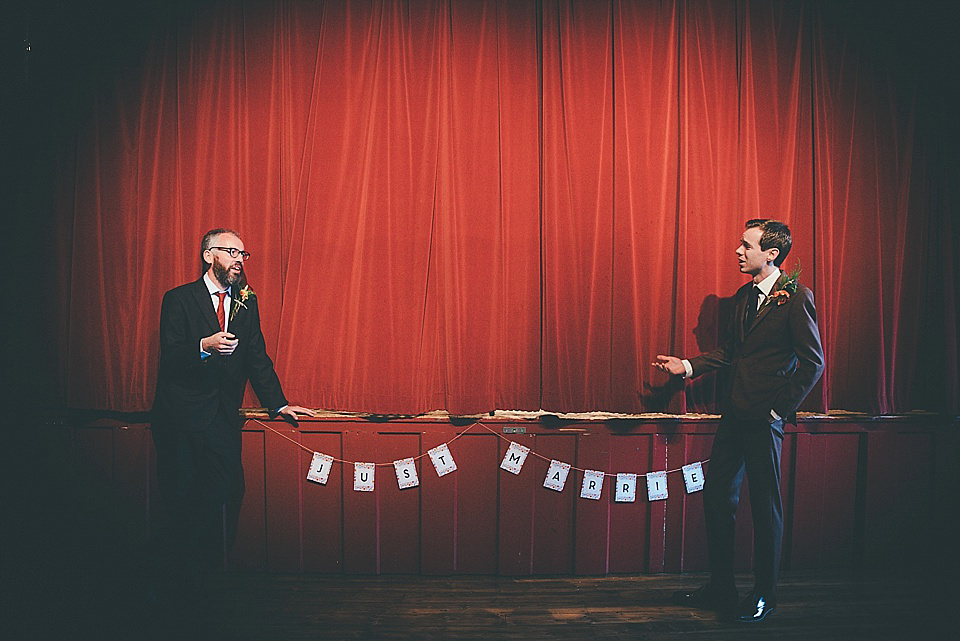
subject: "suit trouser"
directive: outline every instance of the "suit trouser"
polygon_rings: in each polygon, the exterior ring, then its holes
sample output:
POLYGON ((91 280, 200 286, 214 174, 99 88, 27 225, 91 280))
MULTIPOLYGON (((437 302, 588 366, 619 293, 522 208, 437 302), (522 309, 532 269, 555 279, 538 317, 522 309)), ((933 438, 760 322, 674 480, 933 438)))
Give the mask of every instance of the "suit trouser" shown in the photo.
POLYGON ((736 515, 744 471, 749 481, 749 491, 754 533, 754 572, 756 593, 772 598, 775 594, 780 560, 783 529, 783 519, 780 489, 780 464, 784 421, 742 420, 723 417, 718 426, 706 475, 703 495, 711 574, 711 584, 720 589, 734 588, 734 560, 736 515))
POLYGON ((160 497, 166 511, 167 522, 159 537, 159 554, 168 559, 195 581, 205 567, 218 567, 235 539, 240 508, 244 492, 244 481, 241 453, 241 432, 235 420, 230 420, 221 412, 207 429, 195 432, 166 428, 152 430, 157 454, 157 474, 160 497))

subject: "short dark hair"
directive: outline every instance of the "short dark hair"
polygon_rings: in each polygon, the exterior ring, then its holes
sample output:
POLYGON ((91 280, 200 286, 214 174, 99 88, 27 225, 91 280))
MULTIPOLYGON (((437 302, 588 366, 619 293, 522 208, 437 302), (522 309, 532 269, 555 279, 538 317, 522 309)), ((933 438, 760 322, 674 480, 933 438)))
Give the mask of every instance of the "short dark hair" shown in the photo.
POLYGON ((205 233, 201 242, 201 268, 202 272, 206 272, 210 264, 203 259, 203 252, 211 248, 214 238, 222 234, 231 234, 240 239, 240 236, 238 232, 234 230, 226 228, 216 228, 205 233))
POLYGON ((760 241, 760 248, 765 251, 772 248, 777 248, 780 252, 774 261, 774 265, 778 267, 784 262, 792 246, 792 237, 788 226, 783 222, 771 219, 751 219, 746 222, 744 229, 759 228, 763 231, 760 241))

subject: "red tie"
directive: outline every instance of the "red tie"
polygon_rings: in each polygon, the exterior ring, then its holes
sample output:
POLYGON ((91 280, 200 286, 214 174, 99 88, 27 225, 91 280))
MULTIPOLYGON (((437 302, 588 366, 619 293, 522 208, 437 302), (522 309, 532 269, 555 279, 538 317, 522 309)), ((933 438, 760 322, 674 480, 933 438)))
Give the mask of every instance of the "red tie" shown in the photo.
POLYGON ((217 310, 217 317, 219 322, 220 330, 225 332, 225 312, 224 308, 225 298, 228 292, 217 292, 217 296, 219 297, 219 302, 217 310))

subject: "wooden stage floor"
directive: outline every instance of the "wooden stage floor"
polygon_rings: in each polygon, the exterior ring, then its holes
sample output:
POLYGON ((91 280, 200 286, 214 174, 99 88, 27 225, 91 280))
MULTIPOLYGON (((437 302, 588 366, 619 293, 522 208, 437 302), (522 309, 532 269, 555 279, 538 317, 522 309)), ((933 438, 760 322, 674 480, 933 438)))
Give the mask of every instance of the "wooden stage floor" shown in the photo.
MULTIPOLYGON (((668 604, 673 590, 699 585, 704 575, 656 575, 578 578, 428 577, 413 576, 367 577, 280 575, 228 572, 215 575, 208 582, 207 614, 187 623, 155 618, 139 601, 134 591, 113 594, 73 592, 59 603, 51 603, 46 616, 31 617, 3 635, 6 639, 153 639, 258 640, 271 641, 333 639, 408 640, 463 639, 511 640, 528 639, 584 640, 589 639, 915 639, 954 638, 955 609, 943 610, 944 603, 927 602, 931 595, 918 580, 855 576, 850 573, 786 573, 781 579, 780 608, 761 624, 721 623, 715 614, 668 604)), ((740 577, 741 591, 746 591, 750 577, 740 577)))

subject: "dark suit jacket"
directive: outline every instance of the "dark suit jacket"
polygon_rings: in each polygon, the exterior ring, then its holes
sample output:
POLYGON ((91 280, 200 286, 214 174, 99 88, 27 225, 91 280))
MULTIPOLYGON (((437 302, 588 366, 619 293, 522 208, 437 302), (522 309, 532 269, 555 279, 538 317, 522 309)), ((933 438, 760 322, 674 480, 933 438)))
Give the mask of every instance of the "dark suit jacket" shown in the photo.
MULTIPOLYGON (((276 410, 287 404, 272 362, 265 349, 256 297, 249 298, 229 322, 228 331, 236 336, 238 344, 234 354, 225 357, 215 353, 202 361, 200 355, 200 339, 220 331, 210 294, 202 279, 169 290, 163 297, 160 324, 160 363, 153 412, 153 427, 188 430, 202 430, 211 424, 220 409, 228 416, 237 418, 237 426, 241 425, 239 411, 248 379, 261 403, 269 409, 276 410)), ((233 301, 237 301, 235 290, 232 294, 233 301)))
MULTIPOLYGON (((724 392, 724 413, 737 418, 770 420, 770 409, 789 422, 796 422, 796 410, 823 373, 824 361, 812 291, 801 284, 783 305, 768 296, 749 329, 745 328, 743 321, 748 295, 753 284, 749 282, 735 293, 734 327, 729 341, 718 349, 690 359, 694 377, 721 367, 730 367, 729 383, 724 392)), ((783 273, 770 293, 781 290, 788 278, 783 273)))

